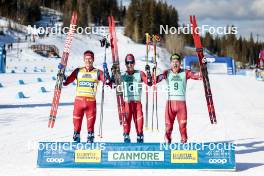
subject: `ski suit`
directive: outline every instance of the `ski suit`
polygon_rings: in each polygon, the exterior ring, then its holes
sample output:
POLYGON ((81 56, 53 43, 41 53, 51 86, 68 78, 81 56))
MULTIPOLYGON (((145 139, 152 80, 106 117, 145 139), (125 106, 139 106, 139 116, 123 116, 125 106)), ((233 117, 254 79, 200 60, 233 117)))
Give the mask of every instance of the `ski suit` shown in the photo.
POLYGON ((186 84, 188 79, 193 79, 197 80, 201 78, 200 73, 195 73, 188 70, 182 70, 182 69, 177 73, 173 73, 172 70, 168 70, 164 71, 161 75, 156 76, 157 82, 157 83, 163 81, 161 80, 165 79, 167 84, 168 98, 166 103, 165 116, 165 138, 166 142, 171 143, 171 135, 173 128, 173 127, 176 115, 177 116, 178 126, 179 124, 179 129, 181 137, 181 142, 186 143, 187 141, 187 128, 186 130, 187 122, 187 111, 185 98, 186 92, 186 84))
POLYGON ((131 125, 131 121, 133 117, 137 134, 138 135, 143 135, 143 116, 141 99, 142 89, 142 83, 143 81, 146 85, 148 84, 147 77, 145 73, 141 71, 136 70, 132 73, 130 73, 126 72, 126 73, 122 75, 122 82, 124 90, 123 93, 125 105, 125 111, 127 115, 125 119, 124 120, 123 127, 124 133, 128 134, 130 133, 131 125))
POLYGON ((77 80, 76 95, 74 103, 73 118, 74 131, 80 133, 84 114, 85 113, 87 121, 87 126, 88 132, 94 132, 94 126, 96 118, 96 94, 97 88, 99 81, 105 81, 103 72, 101 70, 94 68, 90 70, 84 67, 80 68, 76 68, 70 75, 62 85, 66 86, 71 83, 76 79, 77 80))

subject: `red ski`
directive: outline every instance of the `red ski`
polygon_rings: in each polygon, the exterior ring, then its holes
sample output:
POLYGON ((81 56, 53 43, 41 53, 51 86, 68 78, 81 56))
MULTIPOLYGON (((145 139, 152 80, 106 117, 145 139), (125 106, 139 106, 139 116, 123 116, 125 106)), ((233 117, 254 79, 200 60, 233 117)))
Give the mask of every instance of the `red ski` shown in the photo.
POLYGON ((60 64, 60 67, 58 72, 55 86, 53 99, 52 103, 48 125, 49 128, 53 128, 55 123, 57 113, 61 91, 63 80, 65 76, 65 71, 67 64, 69 54, 72 41, 76 26, 77 20, 77 12, 75 11, 73 11, 72 17, 71 19, 70 28, 67 35, 64 47, 64 49, 60 64))
POLYGON ((199 35, 197 26, 196 17, 194 16, 190 16, 190 22, 192 26, 192 33, 196 50, 201 72, 204 86, 205 95, 207 103, 208 110, 211 123, 212 124, 216 124, 217 122, 216 117, 213 100, 210 85, 207 68, 206 62, 206 58, 204 57, 202 44, 201 43, 200 35, 199 35))
POLYGON ((108 16, 109 29, 110 37, 110 44, 112 53, 113 67, 117 68, 116 69, 114 73, 112 74, 114 74, 116 90, 116 95, 118 108, 119 120, 121 126, 123 122, 123 121, 126 117, 124 101, 123 97, 122 84, 119 59, 117 44, 117 41, 115 29, 115 21, 113 16, 108 16))

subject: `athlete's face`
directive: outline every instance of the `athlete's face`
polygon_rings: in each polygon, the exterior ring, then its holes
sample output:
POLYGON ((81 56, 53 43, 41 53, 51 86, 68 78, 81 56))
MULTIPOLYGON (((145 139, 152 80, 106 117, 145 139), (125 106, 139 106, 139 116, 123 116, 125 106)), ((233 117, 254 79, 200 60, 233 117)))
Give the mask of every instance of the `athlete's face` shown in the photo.
POLYGON ((93 66, 94 59, 90 56, 85 56, 84 59, 85 67, 88 68, 92 68, 93 66))
POLYGON ((130 61, 131 62, 126 62, 127 71, 131 72, 135 70, 134 69, 135 63, 130 61))
POLYGON ((181 62, 179 60, 175 59, 173 59, 170 64, 171 69, 177 72, 181 69, 180 68, 181 62))

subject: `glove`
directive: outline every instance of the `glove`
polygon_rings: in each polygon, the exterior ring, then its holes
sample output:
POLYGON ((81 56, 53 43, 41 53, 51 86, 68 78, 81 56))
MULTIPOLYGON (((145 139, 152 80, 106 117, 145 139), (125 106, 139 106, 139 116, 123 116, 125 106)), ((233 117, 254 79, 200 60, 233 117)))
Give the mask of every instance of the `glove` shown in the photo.
POLYGON ((106 43, 106 39, 104 38, 101 40, 100 41, 101 47, 104 47, 106 43))
POLYGON ((110 77, 107 65, 107 63, 103 63, 104 75, 106 82, 107 83, 111 82, 110 81, 110 77))
POLYGON ((147 75, 147 81, 148 85, 151 85, 152 81, 152 77, 150 71, 150 66, 148 65, 146 65, 145 68, 147 75))
POLYGON ((111 75, 112 73, 111 79, 114 84, 115 81, 115 74, 117 70, 116 67, 116 65, 113 65, 111 68, 111 75))
POLYGON ((107 63, 105 62, 104 61, 103 66, 104 70, 107 70, 108 72, 107 63))
POLYGON ((67 76, 66 75, 62 75, 63 77, 63 78, 62 82, 63 86, 68 86, 66 84, 67 76))
POLYGON ((147 72, 150 71, 150 67, 151 66, 147 65, 146 64, 145 69, 147 72))

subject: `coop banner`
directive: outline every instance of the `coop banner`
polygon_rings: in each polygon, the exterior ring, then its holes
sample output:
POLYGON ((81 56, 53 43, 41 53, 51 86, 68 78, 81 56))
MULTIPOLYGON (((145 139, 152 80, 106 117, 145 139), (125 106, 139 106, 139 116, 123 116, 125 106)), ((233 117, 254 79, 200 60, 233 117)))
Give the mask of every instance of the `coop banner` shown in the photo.
POLYGON ((177 143, 168 144, 160 143, 147 143, 141 144, 133 143, 129 144, 119 143, 82 143, 60 142, 40 142, 38 146, 38 156, 37 165, 41 168, 91 168, 136 169, 210 169, 233 170, 235 169, 235 147, 233 143, 189 143, 185 144, 177 143))

